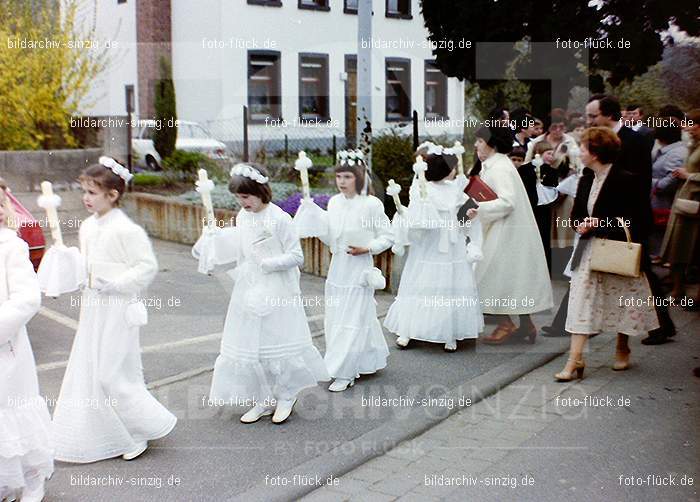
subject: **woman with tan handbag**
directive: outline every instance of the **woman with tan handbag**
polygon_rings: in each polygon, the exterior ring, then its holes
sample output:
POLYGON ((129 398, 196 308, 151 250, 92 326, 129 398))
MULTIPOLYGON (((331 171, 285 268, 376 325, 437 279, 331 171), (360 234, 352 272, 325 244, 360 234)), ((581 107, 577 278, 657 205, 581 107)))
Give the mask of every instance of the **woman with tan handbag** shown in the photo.
POLYGON ((661 248, 661 255, 664 261, 670 262, 672 268, 673 288, 670 295, 674 297, 680 297, 684 295, 685 291, 684 277, 687 266, 691 264, 698 264, 700 251, 700 109, 695 109, 688 113, 687 117, 688 125, 687 129, 691 138, 690 153, 684 167, 674 170, 673 176, 685 182, 677 192, 672 206, 671 213, 661 248))
POLYGON ((648 281, 644 272, 640 268, 644 251, 638 242, 644 242, 645 233, 649 230, 643 227, 644 216, 639 209, 644 207, 639 177, 612 164, 620 150, 620 140, 612 129, 594 126, 582 133, 581 160, 591 171, 585 171, 579 182, 571 217, 572 225, 580 236, 571 262, 572 274, 566 329, 572 335, 569 358, 563 371, 555 375, 556 381, 568 381, 583 375, 584 365, 582 356, 588 336, 607 331, 618 332, 614 370, 626 370, 629 366, 629 336, 643 335, 659 326, 648 281))

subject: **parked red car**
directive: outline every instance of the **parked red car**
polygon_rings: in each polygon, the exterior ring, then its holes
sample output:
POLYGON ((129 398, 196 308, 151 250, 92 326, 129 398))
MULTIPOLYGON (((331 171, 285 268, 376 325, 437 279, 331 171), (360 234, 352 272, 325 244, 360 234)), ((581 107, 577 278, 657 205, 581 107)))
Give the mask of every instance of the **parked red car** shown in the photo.
POLYGON ((13 204, 20 229, 19 232, 20 237, 28 243, 30 252, 30 258, 35 269, 37 270, 45 251, 46 243, 44 235, 40 224, 32 215, 12 194, 8 192, 9 198, 13 204))

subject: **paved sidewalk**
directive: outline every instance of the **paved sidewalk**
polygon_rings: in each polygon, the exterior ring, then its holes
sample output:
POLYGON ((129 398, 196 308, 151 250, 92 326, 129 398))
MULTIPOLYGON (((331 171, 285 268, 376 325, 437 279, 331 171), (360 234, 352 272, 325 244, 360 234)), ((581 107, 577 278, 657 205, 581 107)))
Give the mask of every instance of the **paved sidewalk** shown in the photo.
POLYGON ((692 375, 692 368, 700 365, 700 316, 679 310, 673 312, 679 331, 675 342, 648 348, 632 340, 632 366, 627 372, 613 372, 614 336, 602 335, 592 340, 585 358, 587 364, 583 380, 575 383, 554 383, 552 375, 564 366, 567 356, 562 356, 526 375, 494 395, 454 414, 434 428, 335 480, 305 497, 304 501, 479 500, 515 501, 566 500, 645 500, 664 501, 699 500, 700 470, 698 436, 700 413, 700 380, 692 375))

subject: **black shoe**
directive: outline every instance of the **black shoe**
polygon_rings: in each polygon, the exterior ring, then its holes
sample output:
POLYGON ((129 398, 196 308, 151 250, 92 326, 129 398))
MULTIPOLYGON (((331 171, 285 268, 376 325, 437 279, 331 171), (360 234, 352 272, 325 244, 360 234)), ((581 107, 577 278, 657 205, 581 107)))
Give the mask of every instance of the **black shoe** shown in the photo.
POLYGON ((676 334, 676 330, 672 323, 670 327, 665 328, 661 327, 653 330, 648 333, 649 337, 656 338, 673 338, 676 334))
POLYGON ((640 342, 644 345, 659 345, 664 344, 671 341, 668 336, 664 335, 650 335, 640 342))
POLYGON ((543 337, 565 337, 570 336, 564 330, 560 330, 552 326, 543 326, 542 329, 542 333, 541 333, 543 337))
POLYGON ((683 307, 684 310, 690 312, 696 312, 700 311, 700 301, 694 301, 692 305, 688 304, 684 306, 683 307))

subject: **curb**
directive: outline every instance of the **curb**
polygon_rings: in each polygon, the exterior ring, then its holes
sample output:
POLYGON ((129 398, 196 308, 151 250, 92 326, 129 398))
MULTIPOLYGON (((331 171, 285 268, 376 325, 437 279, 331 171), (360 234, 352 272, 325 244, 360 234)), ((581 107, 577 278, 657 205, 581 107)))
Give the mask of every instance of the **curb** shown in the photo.
MULTIPOLYGON (((412 439, 426 431, 467 406, 457 406, 452 408, 442 408, 446 411, 443 417, 427 417, 422 408, 413 408, 405 418, 391 420, 355 439, 344 443, 325 454, 308 461, 278 475, 292 480, 295 474, 312 480, 317 476, 324 481, 332 476, 337 478, 371 460, 388 452, 402 442, 412 439)), ((469 397, 472 405, 494 394, 531 371, 540 367, 568 351, 568 346, 555 352, 530 352, 522 354, 473 379, 466 383, 450 390, 445 396, 457 403, 460 397, 469 397)), ((237 496, 231 500, 252 501, 284 501, 297 500, 323 486, 271 486, 259 484, 237 496)))

